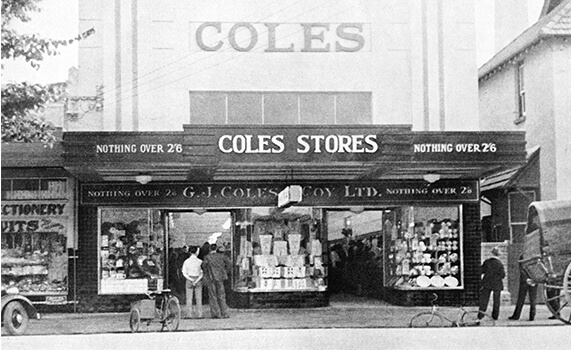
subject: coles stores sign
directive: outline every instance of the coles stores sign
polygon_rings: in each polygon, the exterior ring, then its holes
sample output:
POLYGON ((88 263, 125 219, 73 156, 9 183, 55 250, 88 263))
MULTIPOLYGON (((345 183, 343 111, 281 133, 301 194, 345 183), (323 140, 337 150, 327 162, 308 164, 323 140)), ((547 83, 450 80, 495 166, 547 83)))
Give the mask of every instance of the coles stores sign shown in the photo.
MULTIPOLYGON (((378 150, 377 135, 299 135, 296 139, 296 152, 300 154, 313 153, 374 153, 378 150)), ((240 154, 244 153, 248 154, 271 153, 279 154, 286 150, 286 144, 284 140, 284 135, 258 135, 240 134, 238 135, 223 135, 218 140, 218 148, 221 152, 226 154, 235 153, 240 154)))

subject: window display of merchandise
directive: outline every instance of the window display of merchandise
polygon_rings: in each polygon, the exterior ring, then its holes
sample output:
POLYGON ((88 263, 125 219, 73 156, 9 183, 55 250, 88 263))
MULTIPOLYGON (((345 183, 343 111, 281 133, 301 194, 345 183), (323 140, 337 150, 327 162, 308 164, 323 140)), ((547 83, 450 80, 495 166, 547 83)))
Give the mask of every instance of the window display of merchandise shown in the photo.
POLYGON ((160 212, 146 209, 101 209, 101 218, 99 244, 100 250, 100 293, 127 293, 144 292, 163 288, 163 269, 164 233, 160 212))
POLYGON ((66 236, 55 232, 27 232, 25 233, 2 233, 2 261, 1 265, 2 275, 2 290, 15 286, 19 289, 20 294, 29 296, 38 295, 67 295, 68 258, 66 250, 66 236))
POLYGON ((307 290, 322 291, 326 290, 325 282, 327 271, 324 265, 322 244, 319 238, 317 221, 312 219, 310 215, 298 215, 294 213, 284 213, 280 214, 256 219, 242 231, 243 234, 239 236, 240 244, 236 263, 238 267, 238 276, 235 290, 244 292, 283 291, 300 291, 307 290))
POLYGON ((462 288, 462 226, 460 221, 457 207, 423 208, 411 208, 403 207, 385 220, 384 225, 385 235, 389 237, 387 251, 387 271, 386 286, 403 289, 426 288, 462 288), (430 215, 434 216, 439 215, 444 217, 426 219, 430 215))

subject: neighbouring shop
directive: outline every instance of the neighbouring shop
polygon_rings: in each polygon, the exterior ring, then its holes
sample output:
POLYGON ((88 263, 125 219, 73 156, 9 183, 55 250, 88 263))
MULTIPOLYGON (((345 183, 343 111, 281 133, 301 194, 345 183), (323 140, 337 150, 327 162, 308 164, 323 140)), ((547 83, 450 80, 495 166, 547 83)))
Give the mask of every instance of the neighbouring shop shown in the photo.
POLYGON ((1 221, 1 248, 2 290, 17 289, 20 294, 25 296, 37 304, 64 305, 74 301, 73 285, 73 263, 69 264, 75 245, 75 181, 68 172, 61 167, 61 147, 50 149, 37 144, 3 144, 2 148, 1 221))
POLYGON ((177 276, 177 259, 184 257, 188 246, 216 242, 232 258, 233 270, 227 286, 230 304, 236 308, 328 306, 330 294, 342 290, 374 296, 401 305, 425 304, 434 290, 440 294, 442 303, 474 303, 478 295, 481 233, 478 178, 488 171, 525 163, 525 143, 522 133, 414 132, 403 126, 269 127, 186 126, 183 132, 155 133, 114 133, 88 132, 66 133, 64 137, 64 167, 78 179, 78 297, 80 307, 89 311, 125 309, 133 297, 150 289, 169 287, 184 294, 177 276))

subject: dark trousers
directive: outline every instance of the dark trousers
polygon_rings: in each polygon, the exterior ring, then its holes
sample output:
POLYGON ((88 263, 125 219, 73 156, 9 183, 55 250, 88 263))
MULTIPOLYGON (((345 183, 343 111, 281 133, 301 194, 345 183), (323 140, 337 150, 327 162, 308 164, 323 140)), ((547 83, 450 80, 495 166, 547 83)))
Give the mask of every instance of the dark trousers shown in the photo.
POLYGON ((224 281, 210 280, 208 283, 208 287, 209 303, 212 317, 228 317, 228 307, 226 303, 226 296, 224 284, 224 281))
MULTIPOLYGON (((499 317, 501 297, 501 290, 494 290, 486 288, 482 288, 481 291, 479 307, 479 311, 482 313, 486 312, 490 296, 493 291, 493 303, 492 318, 496 321, 499 317)), ((479 314, 479 318, 483 318, 483 314, 479 314)))
POLYGON ((513 315, 510 317, 514 319, 519 319, 525 302, 526 295, 529 295, 530 309, 529 319, 534 320, 536 314, 536 310, 537 290, 538 289, 537 285, 533 286, 526 283, 519 284, 518 297, 513 315))

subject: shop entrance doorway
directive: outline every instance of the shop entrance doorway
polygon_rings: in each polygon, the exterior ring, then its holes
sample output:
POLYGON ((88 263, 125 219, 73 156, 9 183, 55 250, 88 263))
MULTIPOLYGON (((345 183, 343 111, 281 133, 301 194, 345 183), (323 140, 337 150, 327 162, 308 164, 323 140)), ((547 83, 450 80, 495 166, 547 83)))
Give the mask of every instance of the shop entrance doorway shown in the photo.
MULTIPOLYGON (((182 266, 185 260, 190 256, 189 252, 190 246, 196 246, 199 250, 199 258, 203 259, 204 255, 208 254, 210 248, 210 244, 216 244, 220 250, 223 249, 225 253, 230 255, 232 251, 231 247, 232 229, 232 214, 228 211, 207 211, 203 209, 198 209, 187 211, 166 211, 167 223, 168 251, 168 286, 179 299, 184 306, 186 302, 185 279, 181 271, 182 266)), ((203 302, 207 303, 207 293, 205 288, 203 294, 203 302)))
POLYGON ((329 277, 328 288, 333 298, 367 297, 378 299, 383 299, 384 264, 382 228, 384 209, 366 210, 359 208, 351 208, 351 210, 327 210, 328 247, 330 254, 329 277))

